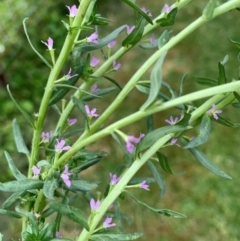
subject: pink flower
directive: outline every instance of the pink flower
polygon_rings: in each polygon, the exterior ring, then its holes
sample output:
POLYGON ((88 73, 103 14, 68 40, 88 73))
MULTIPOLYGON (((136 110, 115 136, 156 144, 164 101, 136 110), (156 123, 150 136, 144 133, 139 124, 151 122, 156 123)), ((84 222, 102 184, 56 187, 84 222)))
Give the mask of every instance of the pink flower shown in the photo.
POLYGON ((52 50, 53 48, 53 40, 50 36, 47 41, 47 43, 43 41, 40 41, 47 46, 49 50, 52 50))
POLYGON ((56 238, 62 238, 62 236, 60 232, 58 231, 56 231, 56 235, 55 233, 56 238))
POLYGON ((69 169, 67 165, 66 164, 63 172, 61 175, 61 177, 66 186, 69 187, 71 186, 71 180, 70 182, 69 177, 74 173, 69 173, 68 170, 69 169))
POLYGON ((77 121, 77 118, 69 119, 68 117, 68 121, 67 119, 68 123, 69 127, 70 126, 74 125, 77 121))
POLYGON ((167 4, 166 3, 163 7, 161 12, 163 13, 167 13, 171 12, 172 8, 172 7, 167 4))
POLYGON ((55 146, 55 151, 58 152, 66 151, 72 148, 69 146, 65 146, 65 142, 66 143, 64 139, 63 141, 63 139, 59 141, 60 140, 56 139, 57 143, 55 146))
POLYGON ((121 178, 116 176, 118 175, 110 173, 110 179, 111 177, 110 184, 112 185, 116 185, 119 181, 120 179, 121 178))
POLYGON ((154 46, 156 42, 156 37, 155 39, 154 35, 153 33, 150 39, 150 42, 153 48, 153 46, 154 46))
POLYGON ((69 14, 71 14, 68 16, 73 17, 75 17, 77 14, 78 10, 76 6, 77 5, 72 5, 74 6, 70 7, 66 5, 66 6, 69 10, 69 14))
POLYGON ((71 74, 72 69, 70 67, 68 74, 66 75, 65 76, 67 80, 73 77, 78 76, 78 74, 75 74, 71 76, 70 74, 71 74))
POLYGON ((147 13, 147 11, 145 7, 142 7, 141 10, 145 13, 150 17, 152 17, 152 15, 150 11, 148 14, 147 13))
POLYGON ((140 188, 144 189, 149 191, 149 189, 150 191, 149 186, 146 182, 146 180, 142 181, 140 184, 140 188))
POLYGON ((113 69, 116 70, 120 69, 121 68, 121 64, 119 62, 118 65, 114 59, 113 64, 113 69))
POLYGON ((98 200, 95 202, 96 201, 92 198, 90 201, 90 205, 91 211, 96 211, 99 207, 101 203, 100 200, 98 200))
POLYGON ((91 111, 88 105, 85 105, 85 109, 88 116, 91 117, 98 117, 99 116, 96 112, 96 108, 93 108, 91 111))
POLYGON ((114 39, 113 41, 112 41, 108 43, 108 48, 113 48, 115 46, 116 42, 114 39))
POLYGON ((104 222, 103 224, 104 228, 109 228, 115 226, 117 225, 114 223, 110 223, 112 222, 112 218, 111 217, 107 217, 104 222))
POLYGON ((46 132, 42 132, 41 134, 42 142, 44 143, 48 143, 50 141, 51 135, 49 132, 44 133, 46 132))
POLYGON ((100 90, 97 85, 98 84, 94 84, 91 88, 91 93, 96 93, 100 90))
POLYGON ((132 143, 136 143, 135 144, 139 143, 141 139, 146 135, 141 133, 140 134, 139 138, 138 138, 134 136, 128 136, 126 142, 126 148, 129 153, 133 153, 135 147, 134 146, 132 143))
POLYGON ((91 67, 94 67, 99 64, 100 60, 94 57, 91 57, 90 64, 91 67))
POLYGON ((126 28, 127 29, 127 33, 128 35, 134 30, 135 26, 131 26, 131 27, 127 25, 126 28))
POLYGON ((222 110, 216 110, 216 105, 214 104, 212 104, 212 108, 206 112, 208 113, 206 114, 212 114, 215 120, 219 119, 218 118, 218 115, 216 115, 222 113, 222 110))
POLYGON ((39 178, 38 177, 40 173, 41 169, 42 168, 38 168, 38 167, 34 165, 32 168, 33 174, 34 174, 33 179, 39 178))
POLYGON ((98 41, 98 35, 95 31, 94 33, 90 35, 87 39, 87 42, 96 43, 98 43, 97 39, 98 41))

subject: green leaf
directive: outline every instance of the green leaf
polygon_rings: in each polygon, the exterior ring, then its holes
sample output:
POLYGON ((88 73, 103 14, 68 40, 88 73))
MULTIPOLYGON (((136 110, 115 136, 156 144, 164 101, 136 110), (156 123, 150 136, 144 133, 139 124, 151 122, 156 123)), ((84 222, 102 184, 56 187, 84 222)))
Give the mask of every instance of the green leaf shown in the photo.
POLYGON ((211 87, 219 85, 218 84, 218 80, 209 78, 201 77, 194 77, 197 83, 202 85, 206 85, 211 87))
POLYGON ((13 211, 6 210, 2 209, 0 209, 0 214, 5 215, 16 218, 22 218, 20 217, 22 216, 17 213, 13 211))
POLYGON ((53 238, 55 239, 50 239, 50 241, 73 241, 71 239, 63 238, 53 238))
POLYGON ((10 208, 14 205, 19 201, 21 200, 21 198, 25 196, 27 192, 26 191, 22 191, 20 192, 16 192, 14 193, 6 200, 5 201, 2 205, 2 208, 6 209, 10 208))
POLYGON ((103 76, 104 78, 108 80, 114 84, 121 90, 122 90, 122 88, 120 84, 115 80, 107 76, 103 76))
POLYGON ((159 160, 159 163, 163 170, 168 173, 170 174, 174 174, 173 173, 169 165, 168 159, 167 156, 166 156, 160 152, 156 152, 158 160, 159 160))
POLYGON ((38 189, 42 188, 43 184, 43 182, 39 180, 31 179, 24 179, 26 180, 12 181, 4 183, 0 183, 0 191, 7 192, 16 192, 25 191, 33 189, 38 189))
POLYGON ((40 231, 39 236, 39 240, 47 241, 51 235, 54 229, 55 224, 52 224, 46 223, 42 229, 40 231))
POLYGON ((74 191, 89 191, 93 189, 98 187, 99 186, 95 183, 91 183, 84 180, 71 180, 71 186, 67 189, 74 191))
POLYGON ((159 49, 163 47, 169 40, 170 36, 170 31, 166 30, 165 30, 160 37, 158 41, 158 47, 159 49))
MULTIPOLYGON (((56 87, 52 94, 52 96, 49 102, 49 106, 56 104, 59 101, 64 98, 64 96, 71 90, 66 88, 60 87, 57 88, 56 87)), ((74 68, 72 76, 73 75, 78 74, 78 75, 73 77, 66 81, 60 82, 63 84, 71 86, 74 86, 80 78, 82 74, 84 67, 83 63, 82 65, 78 66, 75 68, 74 68)))
POLYGON ((209 0, 209 1, 203 11, 203 17, 204 17, 208 20, 212 19, 215 8, 217 5, 217 0, 209 0))
POLYGON ((25 112, 22 108, 17 102, 12 95, 8 84, 7 86, 7 90, 9 95, 11 99, 14 103, 17 108, 21 113, 29 124, 35 129, 35 127, 31 118, 27 113, 28 112, 25 112))
POLYGON ((115 241, 119 240, 120 241, 129 240, 133 240, 137 239, 142 236, 142 233, 126 233, 110 231, 103 232, 99 231, 101 232, 95 233, 91 236, 90 240, 95 241, 115 241))
POLYGON ((21 173, 15 165, 11 157, 8 152, 4 151, 4 153, 8 163, 8 165, 14 177, 18 180, 22 180, 27 179, 27 177, 21 173))
MULTIPOLYGON (((206 168, 217 175, 223 177, 223 178, 232 179, 231 177, 224 172, 209 160, 207 156, 201 151, 196 148, 190 148, 186 150, 189 150, 192 155, 206 168)), ((187 145, 188 141, 183 138, 180 139, 180 140, 183 145, 187 145)))
POLYGON ((144 150, 148 149, 150 147, 159 139, 166 135, 171 133, 182 132, 182 131, 190 129, 191 127, 187 126, 189 127, 183 126, 174 125, 172 126, 167 126, 156 129, 153 131, 146 134, 137 146, 136 151, 136 155, 137 155, 144 150))
POLYGON ((195 147, 203 144, 206 143, 209 137, 211 129, 211 120, 209 116, 205 115, 204 114, 201 120, 201 123, 199 131, 199 135, 191 140, 185 147, 184 145, 184 149, 194 148, 195 147))
POLYGON ((125 3, 135 10, 136 11, 146 20, 152 25, 153 25, 153 23, 150 17, 139 8, 133 1, 129 0, 120 0, 125 3))
POLYGON ((3 236, 0 232, 0 241, 4 241, 2 240, 3 236))
POLYGON ((163 197, 166 191, 166 185, 162 175, 158 169, 156 167, 151 161, 148 161, 147 163, 150 170, 152 172, 153 176, 157 183, 160 189, 160 196, 163 197))
POLYGON ((144 206, 154 212, 168 217, 179 218, 186 218, 186 216, 180 213, 167 209, 158 209, 154 208, 139 200, 128 191, 125 190, 124 192, 126 193, 134 200, 138 203, 144 206))
POLYGON ((108 94, 115 91, 117 89, 114 87, 110 87, 108 88, 100 89, 95 95, 91 95, 85 96, 82 98, 82 101, 89 101, 93 100, 97 98, 101 98, 101 96, 108 94))
POLYGON ((175 8, 171 10, 172 11, 167 14, 166 15, 164 18, 159 18, 161 19, 156 20, 156 24, 157 23, 161 26, 163 27, 170 26, 174 25, 175 21, 175 18, 178 11, 178 8, 175 8))
POLYGON ((124 47, 128 47, 130 45, 134 45, 140 41, 142 37, 144 32, 145 24, 146 20, 142 17, 139 21, 138 24, 130 34, 123 40, 122 45, 124 47))
POLYGON ((149 115, 149 117, 148 115, 146 119, 147 125, 147 133, 148 133, 154 130, 154 119, 153 115, 149 115))
POLYGON ((44 182, 43 191, 44 195, 49 199, 52 200, 56 199, 54 198, 54 194, 55 190, 59 187, 59 182, 58 180, 54 178, 48 177, 44 182))
POLYGON ((221 85, 227 83, 227 77, 226 79, 225 69, 224 67, 228 60, 228 56, 225 56, 225 57, 223 61, 218 63, 219 72, 218 81, 218 85, 221 85))
POLYGON ((14 140, 18 151, 19 153, 23 153, 27 155, 29 155, 29 151, 28 148, 27 148, 21 133, 21 131, 16 119, 14 119, 12 124, 14 136, 14 140))
POLYGON ((161 86, 162 80, 162 72, 161 70, 164 59, 167 53, 166 50, 160 57, 156 63, 151 73, 150 78, 151 83, 150 88, 150 92, 147 101, 141 106, 140 110, 143 110, 150 106, 155 100, 158 95, 161 86))
POLYGON ((240 51, 240 42, 233 40, 229 37, 228 37, 231 42, 235 44, 235 45, 240 51))
POLYGON ((89 228, 88 223, 83 214, 79 209, 72 207, 68 206, 68 205, 52 201, 51 203, 50 201, 50 207, 57 212, 61 214, 66 216, 73 221, 81 225, 87 230, 89 231, 89 228))
POLYGON ((116 218, 116 222, 117 222, 116 224, 118 228, 121 232, 124 232, 123 221, 123 219, 120 206, 118 200, 116 200, 113 205, 114 205, 114 210, 116 218))
POLYGON ((72 169, 78 173, 83 171, 96 164, 103 158, 101 157, 97 157, 99 158, 96 158, 89 160, 85 163, 79 167, 72 169))
POLYGON ((227 120, 224 118, 220 116, 218 116, 218 120, 216 120, 213 118, 212 120, 219 124, 223 125, 228 127, 235 128, 240 126, 240 123, 235 123, 231 122, 228 120, 227 120))
POLYGON ((85 129, 83 128, 77 128, 79 129, 75 129, 71 131, 67 132, 63 134, 63 137, 66 138, 73 136, 80 133, 84 132, 85 129))
POLYGON ((183 85, 186 79, 188 74, 186 74, 188 73, 184 74, 181 80, 180 87, 179 96, 182 96, 183 94, 183 85))
POLYGON ((240 102, 240 96, 237 92, 233 92, 234 95, 236 99, 240 102))

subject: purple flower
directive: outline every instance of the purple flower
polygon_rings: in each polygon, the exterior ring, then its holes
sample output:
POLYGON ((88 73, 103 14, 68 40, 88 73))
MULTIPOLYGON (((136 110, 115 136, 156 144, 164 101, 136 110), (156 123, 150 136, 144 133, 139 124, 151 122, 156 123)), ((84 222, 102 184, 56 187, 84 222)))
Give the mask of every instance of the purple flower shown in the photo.
POLYGON ((172 138, 171 141, 171 145, 175 145, 177 143, 178 139, 176 138, 172 138))
POLYGON ((91 93, 96 93, 100 90, 97 85, 98 84, 94 84, 91 88, 91 93))
POLYGON ((69 146, 65 146, 65 142, 66 143, 64 139, 63 141, 63 139, 59 141, 60 140, 56 139, 57 143, 55 146, 55 151, 58 152, 66 151, 72 148, 69 146))
POLYGON ((77 121, 77 118, 69 119, 68 117, 68 121, 67 119, 68 123, 69 127, 70 126, 74 125, 77 121))
POLYGON ((139 143, 141 139, 146 135, 141 133, 140 134, 139 138, 138 138, 134 136, 128 136, 126 142, 126 148, 129 153, 133 153, 135 147, 134 146, 132 143, 136 143, 135 144, 139 143))
POLYGON ((135 26, 131 26, 131 27, 127 25, 126 28, 127 29, 127 33, 128 35, 134 30, 135 26))
POLYGON ((116 42, 114 39, 113 41, 112 41, 108 43, 108 48, 113 48, 115 46, 116 42))
POLYGON ((145 7, 142 7, 141 10, 145 13, 150 17, 152 17, 152 15, 150 11, 148 14, 147 13, 147 11, 145 7))
POLYGON ((163 7, 161 12, 163 13, 167 13, 171 12, 172 8, 172 7, 167 4, 166 3, 163 7))
POLYGON ((116 176, 118 175, 110 173, 110 179, 111 177, 110 184, 112 185, 116 185, 119 181, 120 179, 121 178, 116 176))
POLYGON ((78 74, 75 74, 71 76, 71 73, 72 69, 70 67, 68 74, 66 75, 65 76, 67 80, 73 77, 78 76, 78 74))
POLYGON ((222 113, 222 110, 216 110, 216 105, 214 104, 212 104, 212 108, 206 112, 208 113, 206 114, 212 114, 215 120, 219 119, 218 118, 218 115, 216 115, 222 113))
POLYGON ((110 223, 112 222, 112 218, 111 217, 107 217, 104 222, 103 224, 104 228, 109 228, 115 226, 117 225, 114 223, 110 223))
POLYGON ((156 42, 156 37, 155 39, 154 35, 153 33, 150 39, 150 42, 153 48, 153 46, 154 46, 156 42))
POLYGON ((62 238, 62 236, 60 232, 58 231, 56 231, 56 235, 55 233, 56 238, 62 238))
POLYGON ((38 177, 39 173, 40 175, 41 168, 38 168, 38 167, 34 165, 32 168, 32 169, 34 176, 33 174, 33 179, 39 178, 38 177))
POLYGON ((149 190, 149 186, 146 182, 148 181, 145 180, 140 183, 140 188, 144 189, 149 191, 150 189, 149 190))
POLYGON ((44 143, 48 143, 50 141, 51 135, 49 132, 44 133, 46 132, 42 132, 41 134, 42 142, 44 143))
POLYGON ((52 50, 53 48, 53 40, 50 36, 47 41, 47 43, 43 41, 40 41, 47 46, 49 50, 52 50))
POLYGON ((90 205, 91 211, 96 211, 99 207, 101 203, 100 200, 98 200, 95 202, 96 201, 92 198, 90 201, 90 205))
POLYGON ((117 69, 121 68, 121 64, 119 62, 118 65, 114 59, 113 64, 113 69, 115 70, 119 70, 117 69))
POLYGON ((179 118, 177 116, 174 120, 173 116, 170 116, 170 117, 169 121, 168 119, 164 120, 170 125, 175 125, 178 121, 179 118))
POLYGON ((69 177, 74 173, 69 173, 68 170, 69 169, 67 165, 66 164, 63 172, 61 175, 61 177, 66 186, 69 187, 71 186, 71 180, 70 182, 69 177))
POLYGON ((97 39, 98 41, 98 35, 95 31, 94 33, 90 35, 87 39, 87 42, 92 43, 98 43, 97 39))
POLYGON ((99 64, 100 60, 94 57, 91 57, 90 64, 91 67, 94 67, 99 64))
POLYGON ((75 17, 77 15, 78 9, 76 6, 77 5, 72 5, 74 6, 70 7, 66 5, 66 6, 69 10, 69 14, 71 14, 68 16, 73 17, 75 17))
POLYGON ((85 105, 85 109, 88 116, 91 117, 98 117, 99 116, 96 112, 96 108, 93 108, 91 111, 88 105, 85 105))

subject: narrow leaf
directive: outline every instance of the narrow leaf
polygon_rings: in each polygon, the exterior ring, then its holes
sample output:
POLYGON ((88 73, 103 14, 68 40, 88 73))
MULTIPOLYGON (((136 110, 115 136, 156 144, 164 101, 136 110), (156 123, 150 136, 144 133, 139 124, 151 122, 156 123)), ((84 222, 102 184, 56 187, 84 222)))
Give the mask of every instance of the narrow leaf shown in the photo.
POLYGON ((117 89, 114 87, 110 87, 108 88, 101 89, 94 95, 88 95, 83 97, 82 100, 83 101, 89 101, 93 100, 97 98, 102 98, 100 97, 106 95, 115 91, 117 89))
POLYGON ((49 199, 52 200, 56 199, 54 198, 54 194, 55 190, 59 187, 59 181, 57 179, 48 177, 44 182, 43 191, 44 195, 49 199))
POLYGON ((165 30, 160 37, 158 41, 158 47, 159 49, 163 47, 169 40, 170 36, 170 31, 166 30, 165 30))
POLYGON ((209 78, 201 77, 194 77, 197 83, 202 85, 206 85, 211 87, 219 85, 218 84, 218 80, 209 78))
POLYGON ((12 125, 13 129, 14 139, 17 149, 19 153, 25 153, 23 154, 29 155, 29 151, 28 148, 27 148, 21 133, 21 131, 16 119, 14 119, 12 125))
POLYGON ((8 165, 14 177, 18 180, 22 180, 27 179, 27 177, 21 173, 15 165, 11 157, 8 152, 4 151, 4 153, 8 163, 8 165))
POLYGON ((120 84, 115 80, 107 76, 103 76, 104 78, 108 80, 114 84, 121 90, 122 90, 122 88, 120 84))
POLYGON ((180 87, 179 96, 182 96, 183 94, 183 85, 186 79, 188 74, 186 74, 188 73, 184 74, 181 80, 180 87))
POLYGON ((229 37, 228 37, 231 42, 235 44, 235 45, 240 51, 240 42, 233 40, 229 37))
POLYGON ((160 189, 160 196, 163 197, 166 191, 166 185, 162 175, 158 169, 156 167, 151 161, 148 161, 147 163, 150 170, 152 172, 153 176, 157 183, 160 189))
POLYGON ((6 209, 10 208, 15 205, 15 204, 21 200, 21 198, 25 196, 27 192, 26 191, 22 191, 20 192, 16 192, 14 193, 6 200, 5 201, 2 205, 2 208, 6 209))
POLYGON ((209 1, 203 11, 203 17, 204 17, 208 20, 212 19, 215 8, 217 5, 217 0, 209 0, 209 1))
POLYGON ((11 99, 14 103, 17 108, 21 113, 29 124, 35 129, 35 127, 31 118, 27 113, 27 112, 24 111, 20 105, 19 106, 17 102, 12 95, 8 84, 7 86, 7 90, 9 95, 11 99))
POLYGON ((22 216, 17 213, 13 211, 6 210, 2 209, 0 209, 0 214, 5 215, 16 218, 22 218, 20 217, 22 216))
POLYGON ((91 236, 91 240, 94 241, 116 241, 133 240, 137 239, 142 236, 142 233, 123 233, 111 231, 111 232, 99 234, 94 234, 91 236))
POLYGON ((95 183, 91 183, 84 180, 71 180, 71 186, 67 189, 74 191, 91 191, 91 190, 96 188, 99 186, 95 183))
POLYGON ((228 127, 235 128, 240 126, 240 123, 234 123, 228 120, 227 120, 224 118, 220 116, 218 116, 218 120, 216 120, 213 118, 212 120, 219 124, 223 125, 228 127))
POLYGON ((140 110, 143 110, 150 106, 155 100, 158 95, 161 86, 162 80, 162 72, 161 70, 164 59, 167 53, 166 51, 165 51, 158 60, 155 65, 151 73, 150 78, 151 85, 150 86, 150 92, 147 101, 141 106, 140 110))
POLYGON ((171 10, 172 11, 168 13, 164 18, 159 18, 161 19, 156 20, 156 24, 157 23, 161 26, 163 27, 170 26, 174 25, 175 21, 175 18, 178 11, 178 8, 175 8, 171 10))
POLYGON ((227 78, 226 77, 224 65, 220 62, 218 64, 219 72, 218 81, 218 85, 221 85, 226 83, 227 82, 227 78))
POLYGON ((173 173, 169 165, 168 159, 167 156, 166 157, 163 153, 159 152, 156 152, 159 162, 160 165, 164 171, 170 174, 174 174, 173 173))

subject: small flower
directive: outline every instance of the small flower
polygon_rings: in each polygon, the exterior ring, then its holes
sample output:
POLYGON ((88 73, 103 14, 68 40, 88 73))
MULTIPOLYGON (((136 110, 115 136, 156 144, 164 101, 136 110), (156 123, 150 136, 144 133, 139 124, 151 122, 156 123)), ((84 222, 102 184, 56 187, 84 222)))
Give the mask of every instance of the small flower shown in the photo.
POLYGON ((94 67, 99 64, 100 60, 94 57, 91 57, 90 64, 91 67, 94 67))
POLYGON ((75 17, 77 15, 78 9, 76 6, 77 5, 72 5, 74 6, 70 7, 66 5, 66 6, 69 10, 69 14, 71 14, 68 16, 73 17, 75 17))
POLYGON ((114 59, 113 64, 113 69, 116 70, 120 69, 121 68, 121 64, 119 62, 118 65, 114 59))
POLYGON ((170 116, 170 117, 169 121, 168 119, 164 120, 170 125, 174 125, 178 122, 179 118, 177 116, 174 120, 173 116, 170 116))
POLYGON ((69 169, 67 165, 66 164, 63 172, 61 175, 61 177, 66 186, 69 187, 71 186, 71 180, 70 182, 69 177, 74 173, 69 173, 68 170, 69 169))
POLYGON ((101 203, 100 200, 98 200, 95 202, 96 201, 92 198, 90 201, 90 205, 91 211, 96 211, 99 207, 101 203))
POLYGON ((134 136, 128 136, 126 142, 126 148, 129 153, 133 153, 135 147, 134 146, 132 143, 136 143, 135 144, 139 143, 141 139, 146 135, 141 133, 140 134, 139 138, 138 138, 134 136))
POLYGON ((167 15, 170 11, 171 13, 172 7, 167 4, 166 3, 163 7, 161 12, 163 13, 167 13, 167 15))
POLYGON ((116 42, 114 39, 113 41, 112 41, 108 43, 108 48, 113 48, 115 46, 116 42))
POLYGON ((141 188, 149 191, 150 189, 149 190, 149 186, 146 182, 148 181, 145 180, 143 181, 138 185, 140 185, 140 189, 141 188))
POLYGON ((155 39, 154 35, 153 33, 150 39, 150 42, 153 48, 153 46, 154 46, 156 42, 156 37, 155 39))
POLYGON ((64 139, 63 141, 63 139, 59 141, 60 140, 56 139, 57 143, 55 146, 55 151, 58 152, 66 151, 72 148, 69 146, 65 146, 65 142, 66 143, 64 139))
POLYGON ((69 119, 68 117, 68 121, 67 119, 68 123, 69 127, 70 126, 74 125, 77 121, 77 118, 69 119))
POLYGON ((33 174, 33 179, 39 178, 38 177, 40 173, 41 169, 42 168, 38 168, 38 167, 34 165, 32 168, 33 173, 34 175, 33 174))
POLYGON ((94 84, 91 88, 91 93, 96 93, 100 90, 97 85, 98 84, 94 84))
POLYGON ((45 143, 49 143, 51 136, 52 135, 48 132, 44 133, 46 132, 42 132, 41 134, 42 142, 45 143))
POLYGON ((112 222, 112 218, 111 217, 107 217, 104 222, 103 224, 104 228, 109 228, 117 225, 115 224, 117 223, 110 223, 112 222))
POLYGON ((135 26, 131 26, 131 27, 127 25, 126 28, 127 29, 127 33, 128 35, 134 30, 135 26))
POLYGON ((171 145, 175 145, 177 143, 178 139, 176 138, 172 138, 171 141, 171 145))
POLYGON ((96 108, 93 108, 91 111, 88 105, 85 105, 85 109, 88 116, 91 117, 98 117, 99 116, 96 112, 96 108))
POLYGON ((116 185, 119 181, 120 179, 121 178, 116 176, 118 175, 110 173, 110 179, 111 177, 110 184, 111 185, 116 185))
POLYGON ((73 77, 78 76, 78 74, 75 74, 71 76, 71 73, 72 69, 70 68, 68 73, 69 74, 65 75, 65 77, 67 80, 73 77))
POLYGON ((147 13, 147 11, 145 7, 143 7, 140 9, 150 17, 152 17, 152 16, 151 12, 147 13))
POLYGON ((87 42, 92 43, 98 43, 97 39, 98 41, 98 35, 95 31, 94 33, 90 35, 87 39, 87 42))
POLYGON ((47 46, 49 50, 52 50, 53 48, 53 40, 50 36, 47 41, 47 43, 43 41, 40 41, 47 46))
POLYGON ((56 235, 55 233, 56 238, 62 238, 62 236, 60 232, 58 231, 56 231, 56 235))
POLYGON ((219 119, 218 118, 218 115, 216 114, 221 114, 222 112, 222 110, 216 110, 216 105, 214 104, 212 104, 212 108, 206 112, 208 113, 206 114, 212 114, 215 120, 219 119))

